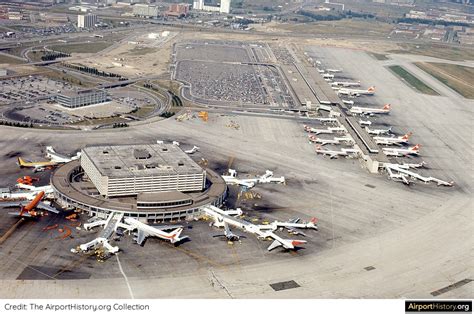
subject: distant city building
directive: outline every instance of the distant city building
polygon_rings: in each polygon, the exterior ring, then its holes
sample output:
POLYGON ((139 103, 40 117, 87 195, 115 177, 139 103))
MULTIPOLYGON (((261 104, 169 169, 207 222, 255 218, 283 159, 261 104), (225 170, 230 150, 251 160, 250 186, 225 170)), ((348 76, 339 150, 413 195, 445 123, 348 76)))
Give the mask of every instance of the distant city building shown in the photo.
POLYGON ((8 73, 6 69, 1 69, 0 67, 0 77, 6 76, 8 73))
POLYGON ((154 5, 140 4, 135 4, 133 7, 133 13, 135 16, 149 18, 155 18, 159 16, 159 10, 158 6, 154 5))
POLYGON ((196 10, 207 11, 223 13, 230 13, 231 4, 231 0, 221 0, 220 5, 220 6, 205 5, 204 0, 194 0, 193 5, 193 9, 196 10))
POLYGON ((56 99, 58 103, 65 107, 70 108, 75 108, 87 106, 102 103, 107 101, 108 97, 107 93, 103 90, 82 90, 84 91, 72 92, 66 92, 62 94, 57 95, 56 99))
POLYGON ((86 15, 78 15, 78 28, 90 28, 94 27, 97 22, 98 22, 97 15, 92 14, 88 14, 86 15))
POLYGON ((171 4, 165 14, 168 16, 183 17, 185 17, 189 15, 189 12, 190 6, 191 5, 182 3, 183 4, 171 4))

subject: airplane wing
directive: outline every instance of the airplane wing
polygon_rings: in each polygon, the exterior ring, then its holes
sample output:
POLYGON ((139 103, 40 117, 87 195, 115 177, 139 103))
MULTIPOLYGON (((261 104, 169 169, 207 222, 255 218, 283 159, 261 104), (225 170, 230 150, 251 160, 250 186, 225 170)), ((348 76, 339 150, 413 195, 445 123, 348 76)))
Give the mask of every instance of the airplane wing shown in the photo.
POLYGON ((8 214, 13 216, 20 217, 25 217, 29 218, 33 217, 33 216, 26 212, 25 211, 22 215, 20 212, 9 212, 8 214))
POLYGON ((333 153, 329 155, 330 159, 336 159, 338 155, 334 153, 333 153))
POLYGON ((138 243, 136 244, 142 245, 144 241, 148 236, 148 233, 147 233, 140 229, 139 228, 137 234, 136 232, 136 237, 133 239, 138 243))
POLYGON ((294 235, 298 235, 305 236, 306 238, 306 234, 300 231, 295 228, 291 227, 287 227, 288 231, 292 234, 294 235))
POLYGON ((20 202, 0 202, 0 208, 4 208, 17 207, 25 206, 30 202, 22 201, 20 202))
POLYGON ((181 225, 161 225, 159 226, 151 226, 154 228, 160 230, 169 230, 173 229, 182 228, 184 227, 181 225))
POLYGON ((57 214, 59 214, 59 211, 55 208, 51 206, 46 204, 47 203, 40 202, 36 207, 39 209, 47 210, 47 211, 57 214))
POLYGON ((269 251, 270 251, 278 247, 282 246, 282 243, 277 240, 274 240, 271 245, 266 249, 269 251))

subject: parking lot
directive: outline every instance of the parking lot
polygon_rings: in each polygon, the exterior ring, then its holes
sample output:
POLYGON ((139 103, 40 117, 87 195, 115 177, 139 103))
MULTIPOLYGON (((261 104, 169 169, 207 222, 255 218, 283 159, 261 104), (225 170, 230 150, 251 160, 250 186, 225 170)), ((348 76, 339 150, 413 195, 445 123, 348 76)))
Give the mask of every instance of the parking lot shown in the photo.
POLYGON ((63 92, 73 90, 74 86, 69 83, 57 81, 43 76, 35 76, 15 78, 0 81, 1 90, 0 93, 0 104, 6 104, 12 102, 25 101, 27 105, 32 100, 44 98, 63 92))

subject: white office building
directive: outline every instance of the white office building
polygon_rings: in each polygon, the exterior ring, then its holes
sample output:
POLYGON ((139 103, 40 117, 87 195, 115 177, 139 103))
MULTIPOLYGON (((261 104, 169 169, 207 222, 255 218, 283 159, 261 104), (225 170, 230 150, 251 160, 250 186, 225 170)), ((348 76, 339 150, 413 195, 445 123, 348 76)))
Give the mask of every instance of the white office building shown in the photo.
POLYGON ((193 5, 193 9, 196 10, 213 12, 226 13, 230 13, 231 4, 231 0, 221 0, 220 5, 218 6, 206 5, 204 1, 205 0, 194 0, 193 5))
POLYGON ((78 28, 93 28, 97 23, 98 22, 97 15, 92 14, 89 14, 85 15, 78 15, 78 28))
POLYGON ((82 150, 81 159, 81 166, 85 173, 101 195, 108 197, 129 196, 138 195, 142 193, 175 192, 199 192, 204 190, 206 182, 206 171, 198 165, 176 145, 168 144, 147 144, 143 145, 126 145, 86 147, 82 150))

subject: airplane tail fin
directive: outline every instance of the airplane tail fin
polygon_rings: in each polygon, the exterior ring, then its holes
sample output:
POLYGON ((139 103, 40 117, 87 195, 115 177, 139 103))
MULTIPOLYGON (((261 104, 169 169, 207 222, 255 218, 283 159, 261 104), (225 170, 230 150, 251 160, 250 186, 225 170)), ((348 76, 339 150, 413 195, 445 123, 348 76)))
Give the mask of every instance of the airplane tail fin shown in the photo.
POLYGON ((184 239, 189 238, 186 236, 180 237, 181 232, 182 234, 183 228, 181 227, 174 230, 170 233, 171 237, 171 243, 177 243, 183 241, 184 239))
POLYGON ((285 239, 281 241, 275 240, 272 243, 267 249, 269 251, 281 246, 285 248, 286 249, 294 249, 298 246, 302 244, 303 244, 308 242, 304 240, 292 240, 290 239, 288 240, 285 239))
POLYGON ((316 229, 318 229, 317 225, 318 219, 315 217, 313 217, 308 224, 308 227, 311 228, 318 230, 316 229))
POLYGON ((391 105, 389 104, 385 104, 383 108, 385 110, 390 110, 391 109, 391 105))
POLYGON ((368 88, 367 91, 371 92, 375 92, 375 86, 372 86, 368 88))
POLYGON ((21 168, 26 166, 26 162, 20 157, 17 158, 18 164, 20 167, 21 168))
POLYGON ((406 134, 402 137, 403 140, 407 140, 411 137, 412 133, 413 132, 410 132, 406 134))
POLYGON ((422 145, 418 144, 414 146, 410 149, 414 151, 419 151, 419 150, 421 146, 422 145))

